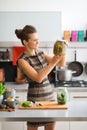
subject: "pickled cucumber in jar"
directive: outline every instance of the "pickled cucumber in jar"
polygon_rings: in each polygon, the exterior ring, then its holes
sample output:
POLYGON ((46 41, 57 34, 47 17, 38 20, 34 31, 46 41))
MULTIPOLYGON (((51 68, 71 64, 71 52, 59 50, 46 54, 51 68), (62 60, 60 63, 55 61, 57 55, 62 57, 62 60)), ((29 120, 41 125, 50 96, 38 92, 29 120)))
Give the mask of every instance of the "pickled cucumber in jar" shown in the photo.
POLYGON ((66 48, 66 44, 65 46, 64 41, 57 40, 54 44, 53 51, 54 55, 58 55, 65 54, 66 48))
POLYGON ((57 95, 57 100, 58 104, 66 104, 68 102, 69 98, 68 92, 66 88, 58 88, 57 95))

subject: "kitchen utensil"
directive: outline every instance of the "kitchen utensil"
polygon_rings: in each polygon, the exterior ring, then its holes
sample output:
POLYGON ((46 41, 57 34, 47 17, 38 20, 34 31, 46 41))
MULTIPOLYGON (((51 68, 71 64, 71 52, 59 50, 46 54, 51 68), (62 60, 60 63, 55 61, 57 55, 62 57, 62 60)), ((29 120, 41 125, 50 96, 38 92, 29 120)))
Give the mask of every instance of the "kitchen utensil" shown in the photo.
POLYGON ((65 68, 61 69, 61 68, 57 70, 57 79, 60 81, 68 81, 72 80, 72 74, 75 73, 76 73, 76 72, 69 69, 63 69, 65 68))
POLYGON ((16 105, 15 101, 4 101, 4 104, 7 105, 7 106, 12 108, 16 106, 16 105))
POLYGON ((75 51, 75 56, 74 54, 75 58, 75 61, 71 62, 68 66, 68 70, 69 69, 73 71, 75 71, 77 72, 72 74, 74 77, 79 76, 83 73, 83 66, 80 62, 76 61, 76 49, 75 51))

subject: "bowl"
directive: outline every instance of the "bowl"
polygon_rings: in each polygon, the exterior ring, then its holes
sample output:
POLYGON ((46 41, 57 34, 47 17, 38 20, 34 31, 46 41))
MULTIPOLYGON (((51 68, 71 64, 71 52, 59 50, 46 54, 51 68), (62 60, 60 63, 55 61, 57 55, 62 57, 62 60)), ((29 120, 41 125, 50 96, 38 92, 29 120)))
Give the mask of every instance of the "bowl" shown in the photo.
POLYGON ((15 101, 4 101, 4 104, 9 107, 14 108, 16 104, 15 101))

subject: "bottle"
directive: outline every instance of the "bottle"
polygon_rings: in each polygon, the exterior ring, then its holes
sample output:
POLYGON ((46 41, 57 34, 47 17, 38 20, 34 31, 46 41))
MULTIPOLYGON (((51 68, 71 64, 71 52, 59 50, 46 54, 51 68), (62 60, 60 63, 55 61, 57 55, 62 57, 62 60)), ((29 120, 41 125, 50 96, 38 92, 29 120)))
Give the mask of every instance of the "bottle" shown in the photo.
POLYGON ((4 53, 4 58, 5 60, 9 60, 9 50, 7 48, 6 51, 4 53))

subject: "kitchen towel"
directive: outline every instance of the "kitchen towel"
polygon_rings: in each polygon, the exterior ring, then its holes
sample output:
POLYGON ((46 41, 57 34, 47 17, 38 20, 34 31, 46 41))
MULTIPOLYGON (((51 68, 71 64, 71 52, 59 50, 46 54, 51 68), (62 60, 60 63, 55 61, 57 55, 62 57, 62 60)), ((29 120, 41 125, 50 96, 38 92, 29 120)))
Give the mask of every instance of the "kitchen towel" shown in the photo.
POLYGON ((25 47, 21 46, 14 46, 13 49, 13 64, 15 67, 16 63, 16 62, 20 54, 24 51, 25 51, 25 47))

